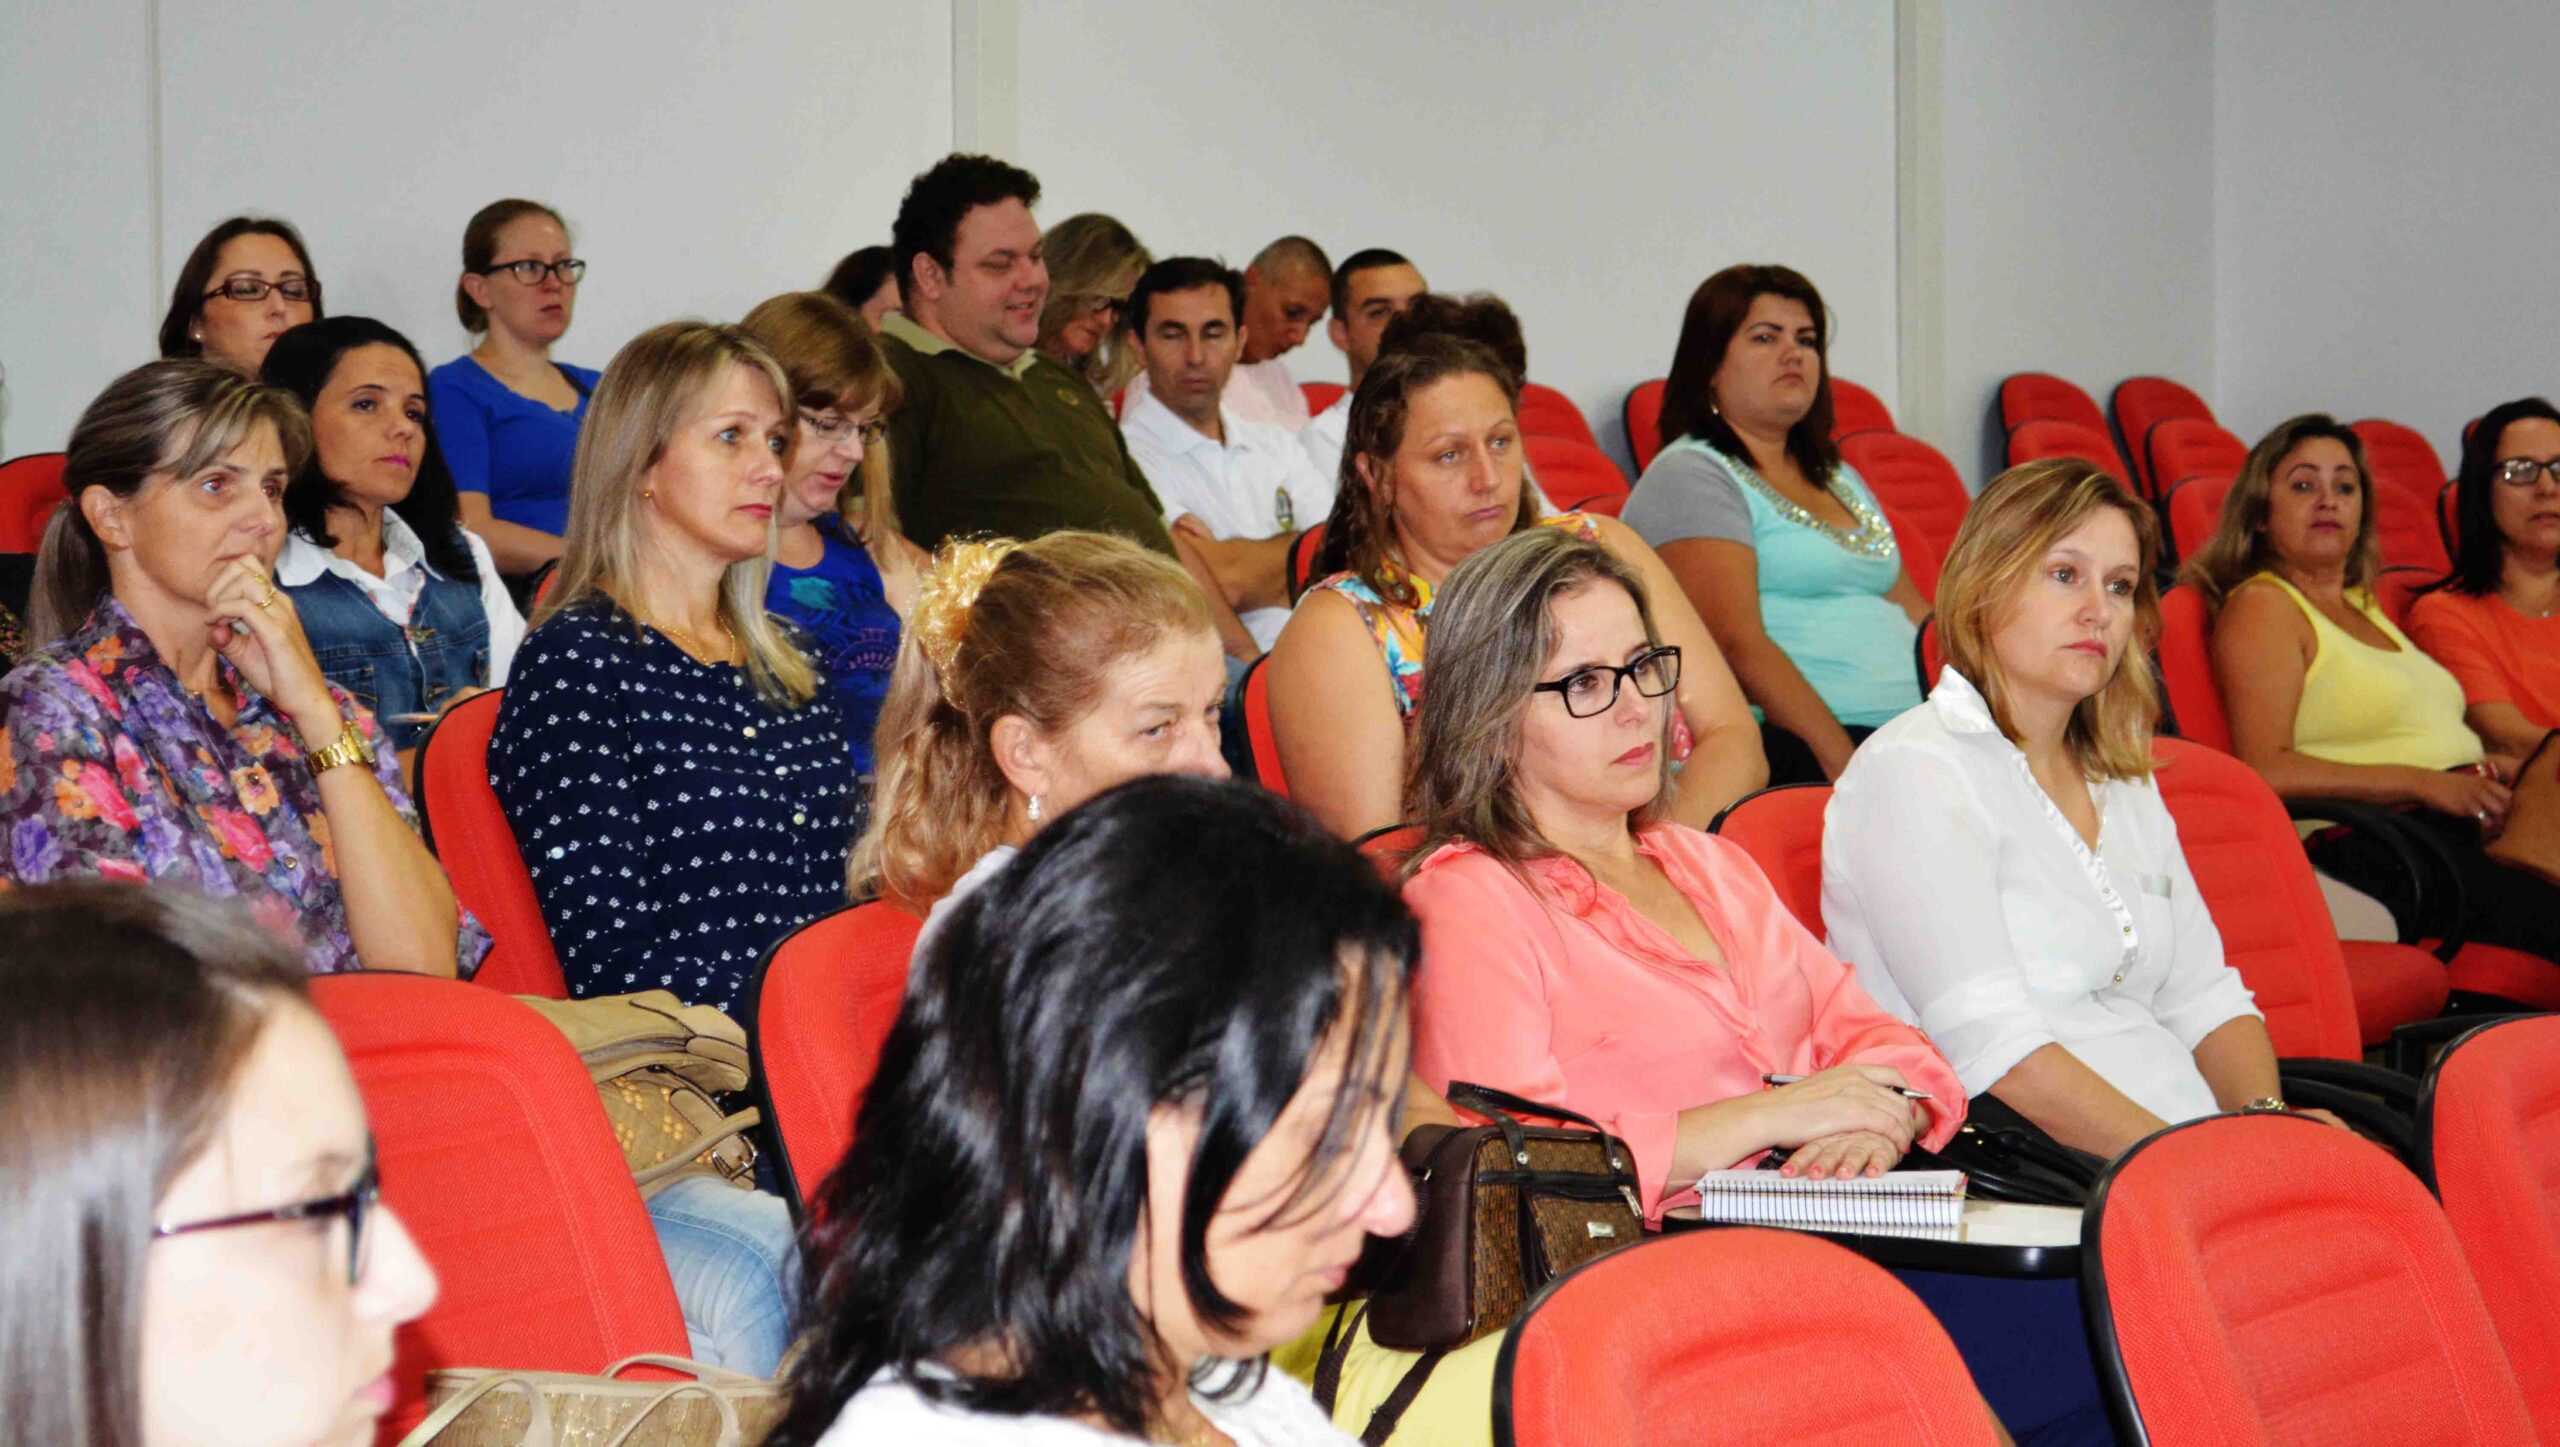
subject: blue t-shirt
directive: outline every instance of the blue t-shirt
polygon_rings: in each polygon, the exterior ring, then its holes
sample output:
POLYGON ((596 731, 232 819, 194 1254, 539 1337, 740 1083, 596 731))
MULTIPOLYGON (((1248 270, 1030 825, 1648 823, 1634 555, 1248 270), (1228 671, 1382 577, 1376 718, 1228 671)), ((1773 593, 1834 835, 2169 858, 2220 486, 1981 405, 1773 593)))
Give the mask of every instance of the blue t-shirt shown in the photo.
POLYGON ((430 371, 427 386, 436 439, 458 490, 486 494, 494 518, 557 536, 566 533, 572 464, 579 431, 600 374, 594 370, 554 363, 580 394, 575 408, 567 413, 514 392, 467 354, 430 371))
POLYGON ((766 609, 795 623, 814 641, 813 655, 826 675, 849 736, 857 773, 868 777, 874 769, 873 735, 901 638, 900 618, 886 600, 883 581, 874 561, 836 517, 818 519, 823 549, 817 564, 805 570, 774 563, 768 585, 766 609))

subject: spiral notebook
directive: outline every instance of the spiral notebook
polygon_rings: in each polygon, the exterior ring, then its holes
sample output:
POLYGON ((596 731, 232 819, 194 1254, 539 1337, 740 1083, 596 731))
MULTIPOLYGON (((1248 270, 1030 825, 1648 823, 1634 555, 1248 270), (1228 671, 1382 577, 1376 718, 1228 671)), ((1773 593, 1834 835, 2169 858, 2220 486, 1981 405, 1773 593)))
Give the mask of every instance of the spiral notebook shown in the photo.
POLYGON ((1786 1176, 1772 1170, 1730 1169, 1709 1172, 1697 1182, 1701 1220, 1718 1223, 1774 1226, 1821 1230, 1921 1230, 1953 1232, 1960 1225, 1968 1178, 1961 1170, 1894 1171, 1873 1177, 1811 1179, 1786 1176))

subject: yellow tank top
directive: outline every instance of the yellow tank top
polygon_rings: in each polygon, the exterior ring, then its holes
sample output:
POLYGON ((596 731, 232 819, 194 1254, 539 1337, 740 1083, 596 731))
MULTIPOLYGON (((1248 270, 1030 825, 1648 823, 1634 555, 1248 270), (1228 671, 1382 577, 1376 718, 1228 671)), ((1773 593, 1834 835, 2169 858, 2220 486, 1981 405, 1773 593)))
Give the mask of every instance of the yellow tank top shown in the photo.
POLYGON ((2397 646, 2397 652, 2376 648, 2343 631, 2286 580, 2264 570, 2247 581, 2270 582, 2291 598, 2313 627, 2317 651, 2306 672, 2295 719, 2294 748, 2314 758, 2351 765, 2392 765, 2444 770, 2480 761, 2484 745, 2464 721, 2465 694, 2453 675, 2412 643, 2364 590, 2349 590, 2347 600, 2397 646))

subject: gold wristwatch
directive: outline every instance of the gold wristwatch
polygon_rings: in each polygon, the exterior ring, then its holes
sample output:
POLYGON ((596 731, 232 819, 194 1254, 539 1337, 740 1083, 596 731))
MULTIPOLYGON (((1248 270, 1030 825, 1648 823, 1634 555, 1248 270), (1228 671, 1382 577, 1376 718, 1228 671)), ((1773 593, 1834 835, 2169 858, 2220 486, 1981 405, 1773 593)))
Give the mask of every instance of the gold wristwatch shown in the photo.
POLYGON ((376 761, 376 753, 358 725, 350 720, 335 742, 324 748, 307 753, 307 762, 316 775, 346 764, 359 763, 370 769, 376 761))
POLYGON ((2270 1096, 2257 1098, 2246 1102, 2240 1109, 2241 1114, 2260 1114, 2291 1113, 2292 1107, 2280 1097, 2270 1096))

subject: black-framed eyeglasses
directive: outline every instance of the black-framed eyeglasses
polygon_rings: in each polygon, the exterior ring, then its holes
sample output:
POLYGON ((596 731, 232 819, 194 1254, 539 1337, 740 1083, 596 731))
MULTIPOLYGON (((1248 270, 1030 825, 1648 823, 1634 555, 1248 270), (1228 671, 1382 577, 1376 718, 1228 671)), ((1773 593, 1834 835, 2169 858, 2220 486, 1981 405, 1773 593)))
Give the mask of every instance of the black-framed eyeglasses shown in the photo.
POLYGON ((2512 458, 2498 462, 2495 475, 2501 483, 2520 490, 2534 488, 2546 474, 2555 482, 2560 482, 2560 458, 2543 461, 2521 458, 2512 458))
POLYGON ((372 1214, 380 1199, 380 1174, 369 1143, 364 1169, 351 1187, 344 1193, 264 1210, 194 1222, 156 1224, 151 1233, 154 1240, 225 1229, 341 1217, 348 1225, 347 1283, 351 1286, 361 1281, 367 1261, 372 1214))
POLYGON ((271 292, 280 292, 288 301, 318 304, 321 288, 316 279, 292 275, 274 282, 258 276, 235 276, 226 279, 202 295, 205 300, 221 297, 238 302, 253 303, 264 301, 271 292))
POLYGON ((877 417, 859 422, 836 413, 814 413, 803 409, 798 412, 799 424, 814 438, 827 445, 836 445, 858 432, 866 448, 876 446, 885 434, 885 421, 877 417))
POLYGON ((589 264, 582 259, 564 259, 553 263, 528 259, 493 265, 479 273, 487 277, 506 273, 525 286, 539 285, 546 274, 556 276, 566 285, 578 285, 589 264))
POLYGON ((1534 684, 1531 691, 1558 693, 1571 717, 1590 718, 1608 712, 1619 699, 1621 686, 1631 679, 1643 697, 1662 697, 1676 688, 1680 677, 1681 650, 1675 646, 1659 646, 1643 653, 1621 666, 1593 665, 1578 669, 1561 679, 1534 684))

